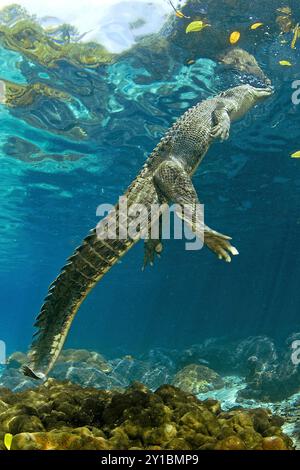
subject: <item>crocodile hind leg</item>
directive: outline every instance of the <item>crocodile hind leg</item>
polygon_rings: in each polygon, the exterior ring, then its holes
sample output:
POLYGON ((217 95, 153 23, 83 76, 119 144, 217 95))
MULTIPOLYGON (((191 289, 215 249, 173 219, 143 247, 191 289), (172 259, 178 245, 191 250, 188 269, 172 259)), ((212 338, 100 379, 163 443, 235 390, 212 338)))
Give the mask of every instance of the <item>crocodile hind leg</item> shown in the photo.
POLYGON ((161 231, 162 218, 160 215, 158 222, 158 238, 151 238, 147 240, 145 240, 144 245, 144 262, 142 268, 143 272, 147 265, 153 266, 156 255, 159 258, 163 250, 163 245, 161 239, 161 231))
POLYGON ((190 227, 193 232, 202 240, 204 232, 204 244, 221 259, 227 262, 231 262, 231 255, 237 255, 238 251, 230 242, 231 238, 213 230, 206 226, 199 226, 195 221, 194 215, 196 212, 199 201, 197 194, 190 177, 181 165, 173 161, 166 161, 161 164, 156 171, 154 177, 154 181, 158 191, 168 202, 172 202, 179 205, 183 208, 188 207, 193 216, 186 219, 184 216, 184 211, 179 211, 178 214, 190 227))
POLYGON ((142 269, 143 271, 147 265, 150 264, 150 266, 153 266, 155 257, 157 256, 160 257, 160 255, 163 250, 163 245, 160 239, 150 239, 144 242, 144 263, 142 269))

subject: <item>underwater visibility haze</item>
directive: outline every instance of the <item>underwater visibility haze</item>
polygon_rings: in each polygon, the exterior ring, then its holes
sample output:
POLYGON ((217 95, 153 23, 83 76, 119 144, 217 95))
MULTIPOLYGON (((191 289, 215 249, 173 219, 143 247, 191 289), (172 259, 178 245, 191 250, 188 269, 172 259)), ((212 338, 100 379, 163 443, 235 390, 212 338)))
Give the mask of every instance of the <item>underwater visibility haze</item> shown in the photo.
MULTIPOLYGON (((250 1, 236 0, 173 0, 84 0, 74 5, 67 0, 49 2, 19 1, 18 5, 0 0, 0 99, 1 133, 0 164, 1 232, 0 301, 1 317, 0 340, 7 357, 0 370, 0 385, 14 392, 25 391, 22 399, 28 406, 31 387, 46 401, 61 390, 81 397, 81 409, 66 420, 74 429, 85 425, 89 410, 84 403, 99 400, 105 411, 98 423, 96 410, 89 425, 102 430, 87 442, 76 432, 77 448, 118 449, 138 448, 195 449, 268 449, 299 448, 300 358, 299 280, 300 180, 300 4, 295 0, 250 1), (98 223, 97 208, 103 204, 116 204, 137 175, 168 129, 193 105, 216 96, 228 98, 222 91, 241 86, 268 91, 264 100, 252 103, 248 112, 230 126, 229 139, 216 139, 193 176, 193 185, 204 208, 205 224, 230 237, 239 254, 227 264, 205 246, 200 250, 186 250, 185 240, 163 240, 163 252, 144 268, 144 241, 140 241, 121 258, 85 298, 69 330, 64 348, 49 376, 56 380, 47 387, 19 371, 26 364, 35 322, 50 286, 75 249, 98 223), (122 424, 126 438, 115 432, 108 390, 117 390, 115 400, 122 402, 121 391, 135 381, 143 383, 123 392, 124 408, 131 402, 149 411, 174 397, 168 387, 154 391, 167 383, 178 388, 179 404, 190 399, 189 413, 202 414, 204 404, 186 393, 210 400, 206 406, 217 430, 210 438, 185 435, 179 426, 190 426, 187 410, 173 412, 181 417, 180 425, 173 416, 167 432, 151 433, 166 421, 163 408, 159 424, 153 419, 141 436, 122 424), (239 426, 251 427, 251 439, 242 432, 223 430, 223 421, 238 419, 232 415, 223 416, 212 400, 220 400, 223 411, 235 406, 246 408, 239 426), (262 406, 271 409, 279 418, 264 412, 251 410, 262 406), (96 387, 86 398, 81 387, 96 387), (67 379, 72 383, 62 386, 60 381, 67 379)), ((38 425, 33 421, 10 428, 0 404, 0 432, 12 434, 54 432, 53 416, 36 414, 38 425)), ((14 448, 69 448, 56 436, 54 440, 48 439, 25 441, 23 437, 13 438, 14 448)), ((58 344, 63 326, 60 312, 51 306, 51 321, 42 319, 36 326, 47 329, 58 344)), ((209 125, 221 127, 219 138, 228 136, 220 104, 209 125)), ((185 188, 177 174, 170 186, 185 188)), ((51 345, 41 345, 38 353, 50 354, 51 345)), ((66 281, 61 306, 70 292, 66 281)), ((166 192, 164 179, 158 181, 164 197, 166 192)), ((78 285, 79 298, 88 288, 78 285)), ((9 402, 18 415, 13 397, 9 402)), ((152 188, 144 190, 151 198, 152 188)), ((135 194, 143 191, 141 183, 135 194)))

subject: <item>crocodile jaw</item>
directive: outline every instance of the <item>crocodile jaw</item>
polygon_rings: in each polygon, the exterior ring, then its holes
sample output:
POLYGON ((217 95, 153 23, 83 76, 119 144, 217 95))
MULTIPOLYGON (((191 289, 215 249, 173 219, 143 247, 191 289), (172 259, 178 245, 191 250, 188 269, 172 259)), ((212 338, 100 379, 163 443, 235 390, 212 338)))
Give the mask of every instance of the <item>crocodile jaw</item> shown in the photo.
POLYGON ((230 113, 230 119, 235 120, 239 119, 242 117, 253 107, 261 101, 265 99, 273 94, 273 88, 269 87, 263 88, 257 88, 250 85, 244 85, 235 88, 236 92, 233 98, 235 101, 235 105, 230 113))
POLYGON ((271 87, 262 88, 258 88, 252 87, 252 89, 251 91, 253 95, 255 100, 259 100, 264 99, 270 96, 274 93, 274 89, 270 86, 271 87))

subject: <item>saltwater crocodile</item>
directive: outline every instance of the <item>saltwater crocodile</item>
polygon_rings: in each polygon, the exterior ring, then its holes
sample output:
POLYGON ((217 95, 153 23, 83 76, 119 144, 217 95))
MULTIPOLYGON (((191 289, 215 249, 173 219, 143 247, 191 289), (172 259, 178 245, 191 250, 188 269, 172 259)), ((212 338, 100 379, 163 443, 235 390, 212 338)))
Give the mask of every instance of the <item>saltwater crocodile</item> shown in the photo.
MULTIPOLYGON (((231 121, 241 118, 246 112, 260 101, 272 94, 272 88, 256 88, 249 85, 241 85, 227 90, 190 108, 167 132, 149 157, 140 173, 132 183, 125 194, 129 208, 134 203, 142 204, 148 208, 154 203, 175 203, 179 205, 188 205, 194 211, 199 201, 191 178, 211 145, 217 139, 226 140, 229 135, 231 121)), ((141 237, 121 239, 104 240, 97 237, 97 230, 93 229, 71 256, 59 275, 51 285, 47 296, 35 323, 37 330, 29 355, 31 361, 24 369, 24 373, 34 378, 44 378, 52 368, 59 354, 76 313, 89 292, 104 275, 141 237)), ((204 244, 220 258, 228 262, 231 261, 231 255, 238 255, 237 249, 231 245, 230 238, 205 226, 204 231, 204 244)), ((152 260, 154 253, 161 250, 160 240, 149 240, 145 245, 145 261, 152 260)), ((190 219, 190 227, 198 237, 203 236, 203 232, 198 231, 199 226, 190 219)), ((118 219, 119 205, 114 208, 118 219)))

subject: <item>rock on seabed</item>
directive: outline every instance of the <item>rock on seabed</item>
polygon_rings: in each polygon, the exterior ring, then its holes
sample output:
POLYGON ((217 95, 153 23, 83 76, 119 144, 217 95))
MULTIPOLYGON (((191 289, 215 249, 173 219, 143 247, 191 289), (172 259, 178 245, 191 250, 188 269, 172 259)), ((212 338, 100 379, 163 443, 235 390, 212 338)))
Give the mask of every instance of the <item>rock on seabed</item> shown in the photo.
POLYGON ((207 392, 210 390, 221 388, 225 385, 220 375, 211 369, 205 366, 197 364, 192 364, 185 367, 176 373, 172 383, 184 391, 190 393, 198 394, 207 392))

